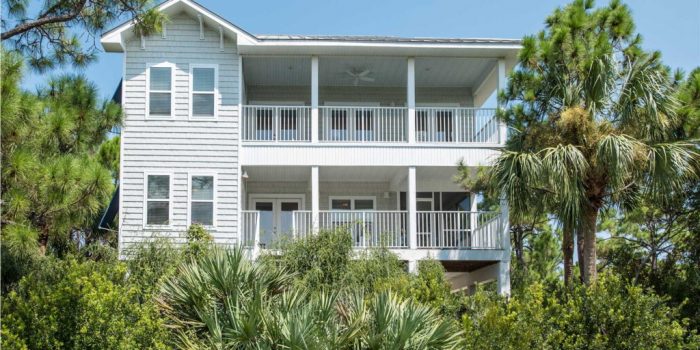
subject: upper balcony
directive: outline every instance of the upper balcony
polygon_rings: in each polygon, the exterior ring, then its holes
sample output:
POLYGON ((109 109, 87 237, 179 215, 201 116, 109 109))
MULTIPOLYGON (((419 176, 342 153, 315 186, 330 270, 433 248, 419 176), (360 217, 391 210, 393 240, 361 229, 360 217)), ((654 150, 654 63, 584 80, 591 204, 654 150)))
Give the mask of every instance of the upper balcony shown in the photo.
POLYGON ((241 123, 241 139, 245 146, 291 146, 325 144, 330 146, 385 145, 410 145, 414 147, 441 146, 478 147, 500 147, 505 139, 505 128, 496 118, 496 108, 483 108, 486 101, 495 93, 505 74, 504 59, 485 57, 472 58, 448 57, 322 56, 298 57, 248 56, 243 58, 243 71, 241 123))

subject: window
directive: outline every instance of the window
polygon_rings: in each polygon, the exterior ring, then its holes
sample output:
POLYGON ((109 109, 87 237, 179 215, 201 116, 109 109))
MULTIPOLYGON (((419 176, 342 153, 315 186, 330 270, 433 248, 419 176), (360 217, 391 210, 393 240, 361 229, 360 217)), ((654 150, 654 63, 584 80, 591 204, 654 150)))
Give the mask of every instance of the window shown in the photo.
POLYGON ((336 197, 338 198, 330 197, 330 206, 332 210, 375 210, 375 197, 336 197))
POLYGON ((195 118, 212 118, 216 117, 216 94, 218 86, 217 71, 216 66, 210 65, 191 65, 190 69, 191 103, 191 116, 195 118))
POLYGON ((297 133, 297 109, 291 109, 285 108, 279 110, 280 116, 280 131, 279 140, 298 140, 297 133))
POLYGON ((190 183, 190 224, 199 224, 209 226, 214 226, 214 177, 210 175, 192 175, 190 183))
POLYGON ((172 81, 173 67, 168 64, 160 64, 149 67, 148 74, 148 80, 149 116, 155 116, 168 117, 172 115, 172 81))
POLYGON ((343 141, 348 139, 347 131, 347 111, 343 110, 331 110, 331 131, 330 140, 335 141, 343 141))
POLYGON ((257 140, 274 140, 273 125, 273 114, 274 110, 271 108, 259 108, 256 112, 256 126, 257 140))
POLYGON ((146 202, 146 225, 170 225, 170 175, 147 175, 146 178, 147 185, 146 202))
POLYGON ((369 141, 373 139, 373 116, 371 110, 357 110, 355 113, 355 128, 357 135, 358 140, 365 141, 369 141))

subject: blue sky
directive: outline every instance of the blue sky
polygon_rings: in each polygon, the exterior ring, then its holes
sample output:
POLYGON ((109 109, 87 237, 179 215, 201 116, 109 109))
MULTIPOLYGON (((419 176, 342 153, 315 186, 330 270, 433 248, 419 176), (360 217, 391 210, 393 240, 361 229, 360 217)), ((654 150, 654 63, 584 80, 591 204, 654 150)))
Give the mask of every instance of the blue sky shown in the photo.
MULTIPOLYGON (((558 6, 564 5, 568 1, 542 0, 533 1, 507 0, 435 0, 431 1, 365 0, 341 1, 326 0, 288 1, 257 0, 251 1, 238 0, 233 1, 198 0, 199 3, 253 34, 303 34, 378 35, 433 37, 472 37, 521 38, 525 35, 535 33, 543 28, 544 19, 558 6)), ((642 34, 645 48, 662 51, 664 62, 673 68, 680 68, 687 72, 700 64, 700 0, 677 0, 671 1, 636 0, 627 2, 632 10, 638 32, 642 34)), ((98 61, 83 71, 98 87, 102 96, 110 98, 121 77, 121 55, 114 53, 101 53, 98 61)), ((45 80, 44 76, 31 75, 25 79, 24 86, 31 89, 45 80)), ((598 6, 608 2, 598 1, 598 6)))

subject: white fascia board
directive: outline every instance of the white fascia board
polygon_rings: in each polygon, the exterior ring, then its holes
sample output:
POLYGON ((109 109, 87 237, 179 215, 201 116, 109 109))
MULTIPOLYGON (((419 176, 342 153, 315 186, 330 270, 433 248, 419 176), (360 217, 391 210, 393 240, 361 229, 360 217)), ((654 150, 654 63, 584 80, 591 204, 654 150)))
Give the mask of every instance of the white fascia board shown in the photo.
POLYGON ((478 43, 453 44, 445 43, 389 43, 333 41, 322 41, 306 40, 292 41, 288 40, 280 41, 276 40, 272 41, 262 40, 250 44, 242 42, 238 44, 240 54, 257 55, 300 54, 335 55, 358 54, 383 55, 436 56, 474 57, 515 58, 522 46, 518 44, 478 43))
MULTIPOLYGON (((163 3, 157 7, 158 10, 166 13, 176 5, 181 4, 190 8, 203 16, 207 22, 212 22, 221 27, 228 32, 235 35, 239 44, 252 44, 258 41, 252 34, 245 31, 220 17, 214 13, 193 1, 187 0, 170 0, 163 3)), ((134 21, 130 20, 122 24, 103 34, 100 41, 106 52, 122 52, 122 48, 120 44, 122 35, 134 26, 134 21)))

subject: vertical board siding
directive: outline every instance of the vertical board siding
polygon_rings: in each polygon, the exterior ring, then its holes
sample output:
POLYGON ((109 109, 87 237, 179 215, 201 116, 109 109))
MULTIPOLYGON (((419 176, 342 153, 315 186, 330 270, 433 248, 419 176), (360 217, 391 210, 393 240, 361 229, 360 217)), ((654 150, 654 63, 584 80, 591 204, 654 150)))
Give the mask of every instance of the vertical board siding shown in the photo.
POLYGON ((127 248, 131 245, 154 237, 171 237, 177 245, 185 242, 184 233, 187 229, 188 209, 188 174, 216 174, 216 227, 210 231, 216 242, 233 244, 237 242, 238 181, 239 95, 239 61, 235 43, 230 37, 225 38, 223 52, 219 47, 219 29, 205 27, 204 40, 199 39, 199 21, 183 14, 169 18, 166 39, 157 34, 145 38, 145 49, 141 48, 139 36, 126 42, 124 92, 124 125, 122 129, 123 165, 121 184, 122 196, 120 226, 120 247, 127 248), (218 119, 211 121, 198 121, 189 119, 189 64, 218 64, 218 119), (147 119, 146 114, 146 65, 168 62, 176 65, 173 84, 174 116, 168 120, 147 119), (144 173, 171 173, 172 199, 171 227, 165 229, 144 229, 144 173))
MULTIPOLYGON (((375 196, 376 210, 397 210, 396 205, 397 201, 395 192, 391 190, 388 182, 326 182, 324 181, 319 183, 319 210, 330 210, 329 203, 329 197, 358 196, 375 196), (389 198, 383 196, 385 192, 388 192, 389 198)), ((246 185, 246 196, 258 194, 301 194, 305 196, 305 210, 311 210, 311 199, 310 186, 308 182, 248 182, 246 185)), ((254 210, 249 206, 248 210, 254 210)))

